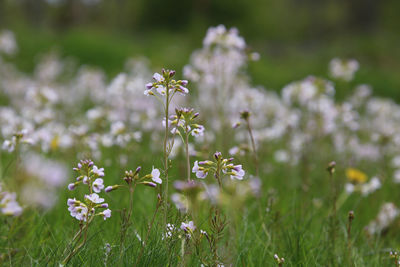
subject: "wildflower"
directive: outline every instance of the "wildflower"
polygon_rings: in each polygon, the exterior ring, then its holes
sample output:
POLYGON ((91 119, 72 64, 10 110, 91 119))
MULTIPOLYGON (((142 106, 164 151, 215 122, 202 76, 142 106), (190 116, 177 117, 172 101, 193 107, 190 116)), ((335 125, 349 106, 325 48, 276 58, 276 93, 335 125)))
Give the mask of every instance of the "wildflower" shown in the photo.
POLYGON ((153 78, 155 81, 160 83, 164 81, 165 80, 163 76, 158 73, 154 73, 153 78))
POLYGON ((205 130, 204 126, 196 124, 197 127, 192 130, 191 132, 192 136, 197 137, 203 136, 204 134, 204 130, 205 130))
POLYGON ((374 234, 379 233, 383 230, 390 226, 399 215, 400 214, 400 210, 392 203, 385 203, 381 208, 376 219, 372 221, 367 225, 366 229, 371 235, 374 234))
POLYGON ((166 226, 166 231, 163 237, 162 236, 163 241, 165 238, 169 238, 172 237, 173 233, 177 230, 176 229, 175 225, 174 225, 170 223, 169 222, 166 226))
POLYGON ((152 180, 156 183, 161 184, 162 184, 162 181, 160 177, 160 171, 158 169, 154 169, 154 167, 151 173, 152 180))
POLYGON ((194 167, 192 169, 192 173, 196 173, 196 177, 198 178, 205 179, 203 178, 207 177, 208 173, 209 172, 205 171, 203 167, 199 167, 198 162, 199 161, 195 161, 194 163, 194 167))
POLYGON ((346 171, 346 175, 349 181, 355 183, 362 183, 366 182, 367 178, 367 175, 361 171, 357 169, 353 168, 348 168, 346 171))
POLYGON ((100 169, 96 166, 94 165, 92 170, 94 174, 98 176, 99 177, 104 177, 104 168, 100 168, 100 169))
POLYGON ((15 217, 21 215, 21 214, 23 210, 21 206, 19 204, 16 199, 16 193, 10 193, 6 191, 2 192, 0 187, 0 210, 2 214, 9 216, 13 216, 15 217))
POLYGON ((18 49, 14 34, 13 32, 8 30, 5 30, 0 33, 0 52, 4 52, 6 54, 11 55, 17 52, 18 49))
POLYGON ((378 177, 373 177, 369 182, 362 185, 361 190, 362 194, 365 196, 366 196, 374 192, 381 187, 381 183, 378 177))
POLYGON ((103 179, 99 178, 97 178, 93 183, 92 187, 94 192, 96 193, 100 193, 103 188, 104 188, 104 184, 102 183, 104 183, 103 179))
POLYGON ((189 223, 182 222, 181 225, 180 229, 186 232, 188 237, 190 237, 192 233, 193 233, 196 228, 196 226, 195 226, 193 221, 189 221, 189 223))
POLYGON ((100 198, 98 194, 94 193, 93 193, 89 195, 85 195, 85 198, 92 202, 92 203, 99 204, 103 202, 104 202, 104 198, 100 198))
POLYGON ((355 60, 354 59, 350 60, 344 60, 336 58, 332 59, 329 65, 330 71, 331 76, 335 78, 341 79, 347 81, 351 81, 353 78, 355 73, 359 68, 359 63, 355 60))
POLYGON ((111 217, 111 210, 109 209, 107 209, 105 210, 99 214, 102 215, 104 220, 106 220, 106 219, 111 217))
POLYGON ((153 91, 151 90, 155 90, 159 95, 163 96, 167 95, 167 91, 166 93, 167 87, 169 90, 168 94, 174 93, 172 92, 177 92, 183 95, 189 94, 189 90, 184 86, 186 86, 188 82, 185 80, 179 80, 177 81, 171 78, 175 75, 175 71, 171 70, 172 71, 164 70, 163 70, 162 74, 156 73, 152 76, 155 82, 146 84, 146 89, 144 92, 145 96, 154 95, 153 91))
POLYGON ((236 165, 230 164, 226 166, 228 167, 226 168, 231 169, 230 178, 232 179, 243 180, 244 174, 245 176, 245 172, 242 168, 242 165, 236 165))
POLYGON ((71 216, 81 221, 86 221, 86 215, 87 217, 88 210, 87 206, 74 198, 75 199, 68 199, 67 201, 68 209, 70 212, 71 216))
POLYGON ((274 254, 274 258, 278 265, 281 266, 282 266, 282 265, 285 261, 283 257, 281 258, 276 254, 274 254))

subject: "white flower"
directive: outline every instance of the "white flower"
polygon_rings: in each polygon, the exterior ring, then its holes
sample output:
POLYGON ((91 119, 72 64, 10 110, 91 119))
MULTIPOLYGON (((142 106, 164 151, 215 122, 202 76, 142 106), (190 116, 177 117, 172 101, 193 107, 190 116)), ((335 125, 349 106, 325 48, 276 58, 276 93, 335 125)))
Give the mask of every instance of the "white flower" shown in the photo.
POLYGON ((395 171, 394 174, 394 182, 398 184, 399 182, 400 184, 400 169, 399 169, 395 171))
POLYGON ((361 190, 363 196, 366 196, 375 191, 381 187, 381 183, 379 179, 380 178, 374 177, 367 183, 362 185, 361 190))
POLYGON ((193 221, 191 221, 188 223, 183 222, 182 221, 181 226, 180 228, 186 232, 192 233, 196 228, 196 226, 195 226, 193 221))
POLYGON ((99 204, 103 202, 104 202, 104 198, 100 198, 98 194, 94 193, 90 194, 92 195, 85 195, 85 198, 92 202, 92 203, 99 204))
POLYGON ((155 81, 160 83, 164 81, 165 80, 163 76, 162 75, 158 73, 154 73, 153 78, 155 81))
POLYGON ((22 212, 23 210, 16 200, 16 193, 2 192, 0 192, 0 208, 1 212, 5 215, 14 216, 19 216, 22 212))
POLYGON ((5 150, 6 150, 10 153, 14 151, 15 147, 15 144, 9 140, 5 140, 2 145, 2 149, 5 150))
POLYGON ((94 174, 95 174, 100 177, 104 177, 105 173, 104 175, 104 168, 100 168, 100 169, 96 166, 94 165, 92 170, 94 174))
POLYGON ((197 137, 203 136, 204 134, 204 128, 205 130, 204 126, 200 125, 197 125, 197 128, 193 129, 192 133, 191 131, 192 136, 197 137))
POLYGON ((245 175, 245 171, 242 169, 242 165, 234 165, 231 171, 233 173, 230 176, 231 179, 243 180, 243 176, 245 175))
POLYGON ((102 213, 101 211, 101 215, 102 215, 104 220, 106 220, 106 219, 111 217, 111 210, 109 209, 104 210, 102 213))
POLYGON ((351 81, 353 78, 355 73, 359 68, 359 63, 355 60, 344 60, 336 58, 333 58, 329 64, 331 76, 335 78, 342 79, 346 81, 351 81))
POLYGON ((104 183, 103 179, 99 178, 97 178, 93 183, 92 187, 94 192, 99 193, 100 193, 103 188, 104 190, 104 184, 102 183, 104 183))
POLYGON ((166 232, 164 236, 163 235, 162 240, 164 240, 164 238, 170 238, 176 230, 176 229, 175 225, 168 223, 166 226, 166 232))
POLYGON ((158 169, 154 169, 154 167, 151 173, 152 179, 155 183, 162 184, 162 179, 160 177, 160 171, 158 169))
POLYGON ((82 221, 86 221, 86 217, 88 212, 87 206, 84 204, 78 201, 74 198, 75 199, 68 199, 67 201, 67 205, 69 206, 68 210, 70 211, 70 215, 78 220, 82 221))
POLYGON ((192 173, 196 173, 196 177, 199 178, 204 179, 208 174, 208 172, 203 171, 205 170, 199 169, 202 167, 199 167, 198 162, 199 161, 195 161, 194 163, 194 167, 192 169, 192 173))
POLYGON ((155 87, 157 91, 160 95, 165 95, 166 93, 166 89, 165 87, 161 85, 158 85, 155 87))
POLYGON ((355 187, 354 185, 350 183, 346 183, 345 185, 345 189, 346 193, 350 194, 354 192, 355 188, 355 187))

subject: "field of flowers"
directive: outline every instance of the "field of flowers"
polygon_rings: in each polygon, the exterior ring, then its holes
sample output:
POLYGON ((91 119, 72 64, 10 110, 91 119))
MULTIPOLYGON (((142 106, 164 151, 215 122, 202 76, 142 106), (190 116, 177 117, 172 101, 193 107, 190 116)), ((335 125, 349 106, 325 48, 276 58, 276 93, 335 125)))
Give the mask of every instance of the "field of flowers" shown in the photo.
POLYGON ((201 48, 194 51, 183 70, 152 70, 147 59, 127 59, 124 72, 110 78, 100 69, 84 65, 79 66, 51 51, 43 56, 31 74, 20 71, 9 59, 19 50, 13 31, 0 31, 0 219, 0 265, 9 266, 346 266, 400 266, 399 246, 400 196, 397 191, 400 185, 400 105, 388 98, 376 97, 368 84, 354 84, 353 79, 361 67, 357 60, 336 58, 327 63, 329 71, 325 77, 308 76, 298 81, 291 81, 277 93, 251 83, 247 68, 250 61, 257 61, 260 55, 248 47, 244 39, 235 28, 228 29, 221 25, 208 29, 201 48), (344 99, 334 97, 338 87, 349 91, 344 99))

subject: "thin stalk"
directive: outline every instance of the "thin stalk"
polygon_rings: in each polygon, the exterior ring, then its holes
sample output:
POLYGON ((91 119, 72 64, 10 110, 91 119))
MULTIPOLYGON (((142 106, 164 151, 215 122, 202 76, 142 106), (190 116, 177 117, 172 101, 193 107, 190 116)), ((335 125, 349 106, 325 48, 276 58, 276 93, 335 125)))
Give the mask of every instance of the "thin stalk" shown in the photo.
POLYGON ((255 163, 256 173, 257 178, 259 175, 259 163, 258 158, 257 151, 255 143, 255 140, 252 132, 252 128, 251 127, 249 118, 247 118, 246 121, 247 129, 249 133, 250 138, 252 146, 253 154, 255 163))
POLYGON ((167 211, 168 203, 167 205, 168 199, 168 186, 169 182, 168 177, 168 167, 169 169, 168 162, 168 153, 167 148, 168 138, 169 124, 168 126, 169 112, 169 104, 170 100, 169 97, 169 86, 167 82, 166 84, 166 93, 165 114, 165 123, 164 142, 163 146, 164 152, 164 167, 165 183, 165 187, 163 197, 164 218, 164 225, 168 224, 167 223, 167 211))
POLYGON ((187 178, 189 183, 191 181, 190 174, 190 159, 189 152, 188 141, 189 143, 188 138, 189 134, 187 130, 186 132, 185 141, 186 157, 187 173, 187 178))
POLYGON ((351 239, 351 230, 352 222, 354 218, 354 212, 352 211, 350 211, 348 215, 348 219, 347 234, 347 250, 348 266, 352 266, 353 265, 351 261, 352 244, 351 239))
POLYGON ((125 239, 128 228, 130 223, 130 219, 132 214, 133 208, 133 197, 135 189, 137 184, 135 182, 134 185, 129 187, 129 199, 130 203, 129 207, 128 216, 127 214, 126 218, 124 214, 121 236, 120 241, 120 253, 119 260, 121 260, 123 254, 124 246, 125 239))
POLYGON ((337 200, 337 195, 336 184, 333 175, 333 171, 329 171, 329 174, 331 182, 331 191, 332 207, 331 224, 330 235, 332 250, 333 248, 332 255, 336 254, 335 253, 335 252, 336 244, 335 246, 336 241, 337 221, 337 208, 336 204, 337 200))

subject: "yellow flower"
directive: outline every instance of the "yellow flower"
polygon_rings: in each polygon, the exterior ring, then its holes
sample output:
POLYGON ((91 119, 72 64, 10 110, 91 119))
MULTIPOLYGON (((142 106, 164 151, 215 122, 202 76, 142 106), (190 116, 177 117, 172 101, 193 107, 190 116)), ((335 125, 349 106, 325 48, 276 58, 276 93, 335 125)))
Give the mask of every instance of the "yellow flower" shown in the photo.
POLYGON ((357 169, 353 168, 349 168, 347 169, 346 170, 346 175, 349 181, 355 183, 363 183, 367 181, 367 175, 361 171, 357 169))
POLYGON ((55 137, 51 140, 50 145, 51 150, 57 150, 58 146, 59 148, 60 139, 58 135, 55 135, 57 136, 53 136, 55 137))

